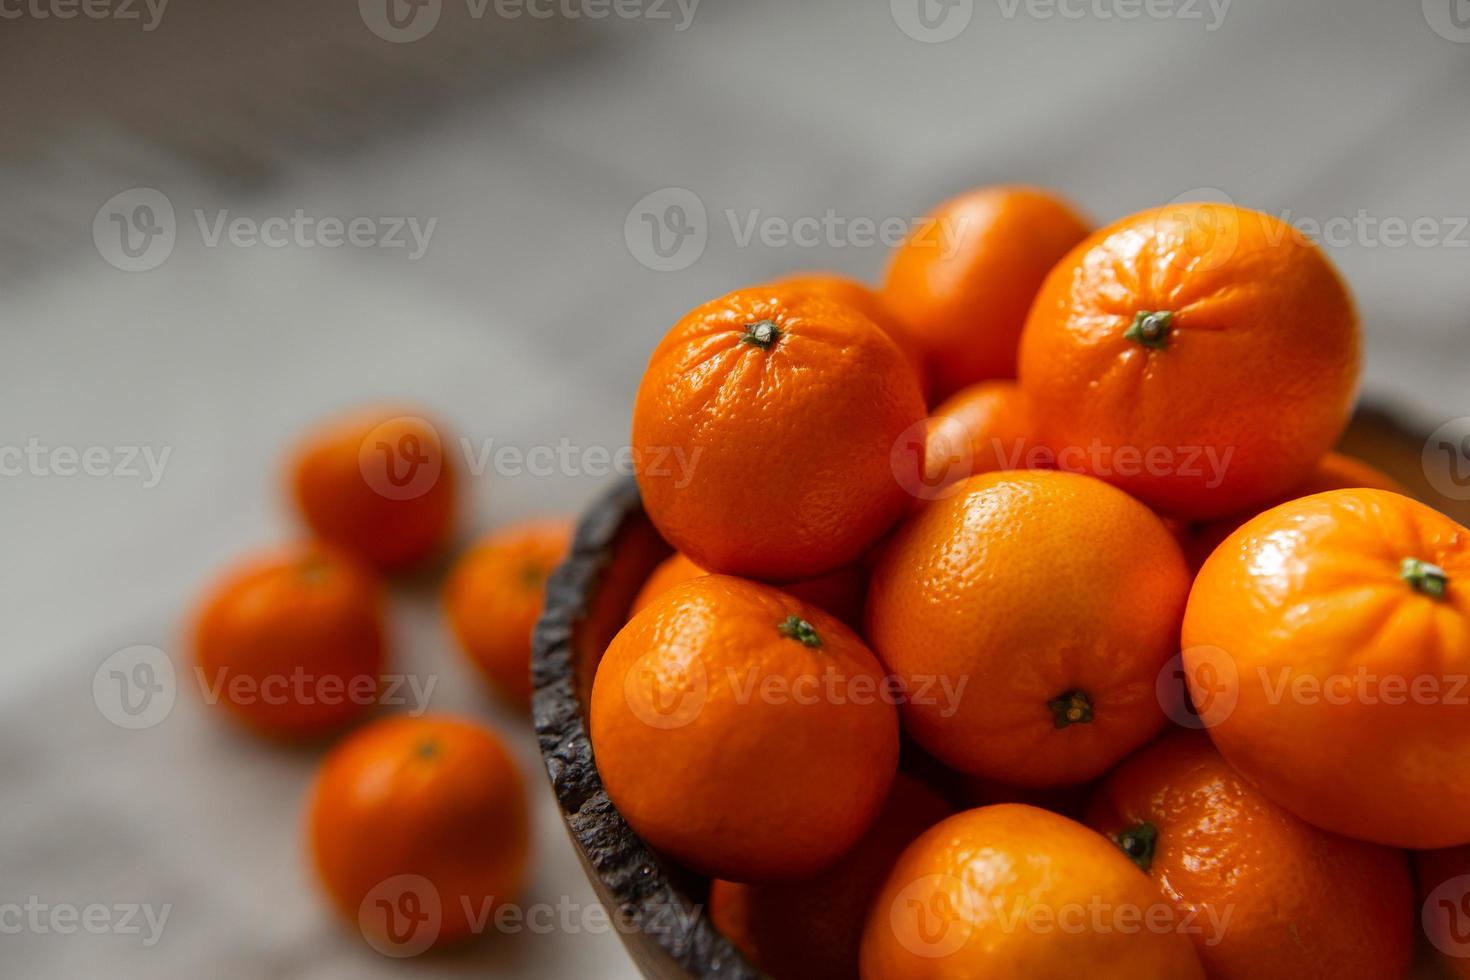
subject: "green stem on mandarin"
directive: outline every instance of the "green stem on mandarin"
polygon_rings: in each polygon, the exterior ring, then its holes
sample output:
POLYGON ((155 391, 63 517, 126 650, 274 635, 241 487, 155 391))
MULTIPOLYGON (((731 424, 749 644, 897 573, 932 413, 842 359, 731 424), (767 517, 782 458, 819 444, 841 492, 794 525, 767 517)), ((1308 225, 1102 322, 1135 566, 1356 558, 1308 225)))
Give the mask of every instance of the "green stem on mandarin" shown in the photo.
POLYGON ((1147 822, 1140 822, 1114 836, 1114 840, 1127 856, 1145 872, 1149 870, 1155 853, 1158 834, 1157 828, 1147 822))
POLYGON ((1446 593, 1449 582, 1448 577, 1443 568, 1423 560, 1412 558, 1404 558, 1401 564, 1400 575, 1417 592, 1435 598, 1442 598, 1446 593))
POLYGON ((1093 719, 1093 706, 1089 696, 1083 691, 1076 690, 1067 692, 1046 704, 1052 712, 1054 727, 1058 729, 1066 728, 1073 724, 1090 723, 1093 719))
POLYGON ((770 318, 755 323, 747 324, 746 333, 741 339, 742 343, 757 347, 763 350, 769 350, 781 336, 781 332, 770 318))
POLYGON ((1154 349, 1162 350, 1167 349, 1173 313, 1168 311, 1138 311, 1131 324, 1124 333, 1124 338, 1154 349))
POLYGON ((796 640, 809 648, 820 648, 822 644, 821 639, 812 624, 794 615, 791 615, 777 626, 778 630, 785 637, 796 640))

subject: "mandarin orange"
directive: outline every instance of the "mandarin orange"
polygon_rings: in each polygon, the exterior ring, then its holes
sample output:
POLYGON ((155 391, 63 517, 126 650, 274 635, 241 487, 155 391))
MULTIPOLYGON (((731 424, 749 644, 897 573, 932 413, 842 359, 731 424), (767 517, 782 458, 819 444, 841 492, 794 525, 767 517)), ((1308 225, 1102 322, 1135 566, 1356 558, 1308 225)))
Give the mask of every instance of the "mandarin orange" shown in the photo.
POLYGON ((1000 804, 960 813, 929 829, 903 852, 870 910, 860 949, 863 980, 966 980, 991 977, 1012 980, 1054 980, 1078 976, 1101 980, 1203 980, 1204 973, 1179 917, 1149 879, 1106 838, 1065 817, 1021 804, 1000 804))
POLYGON ((1018 344, 1027 313, 1048 272, 1075 245, 1087 236, 1091 225, 1066 202, 1044 189, 1016 186, 994 186, 974 190, 941 204, 893 254, 882 294, 907 325, 907 331, 925 352, 934 397, 944 399, 973 383, 1016 377, 1018 344))
POLYGON ((542 610, 546 581, 552 570, 565 557, 572 535, 572 524, 564 519, 540 519, 507 526, 484 537, 456 563, 444 587, 444 605, 447 617, 462 650, 493 687, 509 700, 524 707, 529 704, 531 632, 542 610))
POLYGON ((1211 980, 1392 980, 1407 975, 1413 951, 1412 882, 1403 852, 1321 831, 1266 798, 1226 763, 1201 732, 1179 732, 1143 749, 1111 773, 1090 802, 1085 823, 1114 840, 1156 883, 1182 916, 1201 927, 1190 933, 1211 980))
POLYGON ((311 542, 245 560, 228 571, 202 601, 192 635, 194 654, 202 695, 223 705, 234 717, 259 733, 290 738, 314 738, 338 730, 376 706, 386 657, 383 592, 371 572, 342 554, 311 542))
POLYGON ((1303 482, 1343 432, 1360 374, 1361 342, 1357 317, 1348 291, 1321 250, 1275 217, 1227 205, 1184 203, 1136 214, 1094 234, 1051 271, 1028 317, 1021 344, 1020 380, 1062 468, 1080 469, 1108 480, 1168 515, 1192 519, 1220 517, 1268 502, 1303 482))
POLYGON ((831 298, 787 285, 741 290, 697 308, 678 323, 656 348, 636 395, 632 437, 638 483, 648 515, 667 541, 697 564, 712 571, 774 581, 790 581, 817 576, 853 562, 898 519, 909 503, 905 479, 917 480, 917 461, 891 458, 901 435, 922 425, 924 406, 917 379, 899 348, 870 318, 831 298))
POLYGON ((498 908, 516 901, 525 878, 530 836, 526 796, 520 773, 499 737, 477 724, 450 716, 392 717, 361 730, 333 749, 323 762, 313 786, 307 814, 307 837, 317 874, 337 909, 381 952, 403 957, 492 928, 498 908))
MULTIPOLYGON (((855 629, 860 627, 867 583, 866 569, 860 564, 850 565, 816 578, 781 584, 778 588, 821 608, 855 629)), ((638 612, 658 596, 683 582, 710 574, 682 554, 676 553, 656 566, 632 603, 630 616, 638 612)))
POLYGON ((1268 797, 1319 827, 1356 838, 1403 847, 1434 849, 1470 840, 1470 531, 1425 505, 1388 491, 1348 488, 1305 497, 1266 511, 1239 528, 1206 560, 1193 585, 1183 626, 1183 668, 1194 704, 1223 756, 1268 797))
POLYGON ((939 760, 964 772, 1018 785, 1049 786, 1080 782, 1099 775, 1157 732, 1166 720, 1155 694, 1156 677, 1177 651, 1178 629, 1189 587, 1188 572, 1176 538, 1148 508, 1112 486, 1089 477, 1055 471, 1018 471, 970 477, 948 498, 932 502, 897 530, 879 555, 869 588, 866 634, 883 663, 904 686, 903 716, 907 733, 939 760))
POLYGON ((374 407, 330 421, 308 433, 297 446, 289 467, 290 490, 297 509, 309 529, 322 540, 384 571, 398 571, 422 563, 446 544, 456 512, 457 470, 438 425, 406 408, 374 407))
POLYGON ((728 576, 708 574, 663 593, 629 621, 611 642, 597 670, 590 699, 590 733, 598 768, 611 800, 635 831, 651 845, 701 873, 737 882, 805 878, 830 865, 866 832, 887 795, 898 762, 898 720, 878 662, 859 638, 836 618, 777 589, 728 576))

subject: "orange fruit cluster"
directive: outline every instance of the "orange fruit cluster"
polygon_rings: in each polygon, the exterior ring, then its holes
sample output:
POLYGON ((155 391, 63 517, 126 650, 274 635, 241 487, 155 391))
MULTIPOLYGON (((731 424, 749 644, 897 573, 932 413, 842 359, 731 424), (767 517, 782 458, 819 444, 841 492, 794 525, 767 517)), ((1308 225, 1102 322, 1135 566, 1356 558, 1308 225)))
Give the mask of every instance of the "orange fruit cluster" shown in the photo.
MULTIPOLYGON (((284 483, 307 537, 280 550, 238 562, 201 598, 190 636, 202 696, 252 732, 274 739, 318 742, 337 736, 386 707, 406 708, 349 732, 323 757, 308 796, 306 844, 313 868, 330 903, 373 949, 390 957, 408 956, 495 929, 501 911, 516 902, 527 874, 530 846, 528 802, 520 770, 499 733, 477 721, 427 712, 436 675, 395 672, 388 618, 391 576, 409 572, 422 577, 450 547, 458 514, 459 472, 439 425, 402 406, 378 406, 326 424, 306 435, 290 454, 284 483)), ((547 577, 570 549, 571 523, 558 517, 509 525, 482 537, 445 572, 441 601, 446 621, 470 668, 519 713, 529 707, 531 631, 541 610, 547 577)))
MULTIPOLYGON (((1273 217, 1228 204, 1174 203, 1092 230, 1074 207, 1045 190, 997 186, 949 201, 895 255, 880 289, 824 273, 740 289, 688 313, 656 347, 636 394, 632 425, 637 477, 647 515, 677 553, 653 574, 600 663, 590 697, 592 747, 611 802, 653 849, 713 880, 710 902, 715 925, 772 977, 953 978, 1404 978, 1415 942, 1415 890, 1405 849, 1420 850, 1421 894, 1470 910, 1470 530, 1410 498, 1387 474, 1333 451, 1348 422, 1361 373, 1361 333, 1351 296, 1321 249, 1273 217)), ((1470 955, 1463 925, 1431 940, 1470 955)))

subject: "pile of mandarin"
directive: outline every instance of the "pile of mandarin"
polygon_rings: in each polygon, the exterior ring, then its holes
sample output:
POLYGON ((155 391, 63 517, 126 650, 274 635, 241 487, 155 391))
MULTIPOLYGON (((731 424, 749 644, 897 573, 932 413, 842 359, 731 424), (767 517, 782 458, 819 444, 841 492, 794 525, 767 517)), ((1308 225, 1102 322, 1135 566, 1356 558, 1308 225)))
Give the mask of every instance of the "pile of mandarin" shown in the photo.
POLYGON ((477 540, 446 570, 442 559, 457 536, 464 476, 448 448, 445 427, 411 406, 381 405, 324 423, 304 436, 289 454, 283 480, 296 520, 307 532, 298 542, 238 561, 207 589, 189 626, 193 671, 200 697, 253 734, 273 741, 330 747, 321 761, 306 803, 308 863, 334 909, 374 950, 401 958, 500 929, 507 911, 515 912, 530 868, 531 832, 526 792, 518 764, 499 733, 476 719, 429 712, 436 682, 470 668, 515 712, 530 704, 530 639, 548 575, 568 550, 571 528, 564 518, 542 518, 506 526, 477 540), (429 582, 439 588, 446 626, 465 656, 463 665, 423 663, 415 673, 396 661, 388 589, 420 590, 429 582))
POLYGON ((711 879, 712 920, 763 971, 785 978, 1393 979, 1409 973, 1421 909, 1447 930, 1429 937, 1450 962, 1470 952, 1470 747, 1470 531, 1406 494, 1385 474, 1336 452, 1360 382, 1362 338, 1350 294, 1320 249, 1274 217, 1230 205, 1176 202, 1094 231, 1068 204, 1039 189, 985 188, 945 204, 894 254, 882 289, 823 274, 742 289, 692 310, 656 346, 636 397, 632 436, 645 511, 676 554, 654 573, 600 663, 589 701, 592 748, 609 797, 632 828, 659 853, 711 879))

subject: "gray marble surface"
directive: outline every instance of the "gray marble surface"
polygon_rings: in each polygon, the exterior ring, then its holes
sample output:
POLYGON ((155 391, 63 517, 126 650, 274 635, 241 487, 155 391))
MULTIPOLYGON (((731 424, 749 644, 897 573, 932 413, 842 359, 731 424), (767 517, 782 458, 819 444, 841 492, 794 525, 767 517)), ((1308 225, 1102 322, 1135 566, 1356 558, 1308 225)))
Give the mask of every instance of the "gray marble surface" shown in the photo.
MULTIPOLYGON (((62 448, 137 447, 168 454, 161 477, 28 472, 0 478, 1 610, 8 650, 0 685, 0 902, 171 904, 172 914, 156 946, 132 936, 25 932, 0 938, 6 976, 373 978, 405 974, 330 923, 299 860, 299 805, 317 756, 258 745, 222 727, 186 691, 161 724, 136 732, 109 724, 92 699, 93 673, 115 650, 152 644, 183 665, 180 624, 204 577, 239 554, 294 533, 279 496, 279 450, 310 418, 387 395, 425 403, 476 446, 570 446, 572 463, 551 474, 488 472, 474 484, 466 533, 531 513, 575 510, 606 482, 594 454, 623 444, 635 382, 653 342, 689 306, 738 285, 804 267, 877 275, 885 250, 861 241, 862 223, 912 219, 940 198, 979 182, 1026 181, 1059 187, 1100 221, 1182 196, 1220 196, 1321 229, 1360 302, 1368 338, 1367 389, 1431 423, 1470 413, 1470 205, 1465 174, 1470 163, 1470 37, 1431 2, 1233 0, 1218 21, 1207 3, 1162 4, 1178 16, 1122 20, 1128 0, 977 0, 954 8, 971 20, 952 41, 926 44, 903 0, 703 1, 685 30, 655 18, 550 24, 571 39, 523 70, 436 95, 447 61, 406 99, 375 114, 350 87, 301 94, 321 128, 382 124, 334 149, 262 154, 247 178, 190 143, 97 121, 6 164, 0 306, 0 445, 62 448), (209 239, 221 212, 259 222, 299 211, 310 218, 434 220, 427 248, 255 246, 209 239), (124 272, 107 262, 105 201, 139 185, 161 192, 175 213, 174 250, 150 272, 124 272), (703 253, 676 252, 677 271, 659 271, 637 204, 652 194, 654 218, 691 193, 705 213, 703 253), (836 227, 809 244, 744 233, 753 221, 777 232, 806 218, 836 227), (1419 220, 1419 242, 1401 242, 1395 225, 1419 220)), ((546 796, 529 734, 481 695, 449 646, 429 584, 394 590, 394 630, 403 669, 441 679, 433 707, 476 714, 509 731, 537 793, 539 865, 528 902, 584 907, 592 898, 546 796)), ((412 964, 414 976, 633 977, 615 936, 579 928, 502 937, 466 952, 412 964)), ((44 76, 22 95, 44 99, 44 76)))

